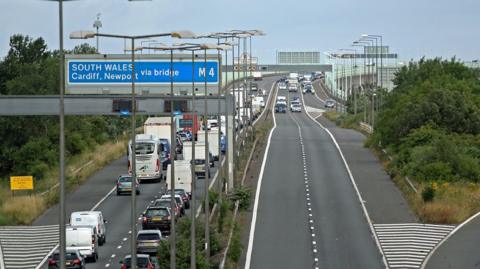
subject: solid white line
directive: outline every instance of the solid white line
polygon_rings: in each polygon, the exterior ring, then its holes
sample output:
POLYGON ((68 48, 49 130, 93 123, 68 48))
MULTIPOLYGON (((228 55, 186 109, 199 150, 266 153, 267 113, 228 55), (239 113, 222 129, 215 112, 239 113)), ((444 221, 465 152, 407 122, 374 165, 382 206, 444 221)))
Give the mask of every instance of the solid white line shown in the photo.
POLYGON ((429 260, 433 255, 437 249, 460 229, 467 224, 472 221, 479 216, 480 216, 480 212, 477 213, 459 225, 453 230, 439 243, 432 249, 423 262, 420 268, 423 269, 424 269, 427 264, 429 260))
MULTIPOLYGON (((268 96, 266 104, 269 104, 272 94, 272 92, 274 88, 277 84, 277 83, 278 82, 274 81, 268 94, 268 96)), ((262 117, 266 110, 267 109, 263 109, 263 110, 259 116, 257 118, 252 124, 252 126, 256 124, 261 117, 262 117)))
MULTIPOLYGON (((114 192, 116 187, 113 187, 101 200, 90 209, 90 211, 93 211, 99 207, 101 203, 102 203, 114 192)), ((59 245, 60 244, 56 244, 54 248, 46 255, 37 267, 34 268, 37 269, 41 269, 41 268, 47 260, 49 256, 51 256, 56 249, 58 249, 59 245)))
MULTIPOLYGON (((366 219, 370 227, 371 232, 375 240, 377 247, 379 251, 382 256, 382 260, 386 268, 388 268, 388 264, 387 262, 378 238, 375 231, 374 227, 364 203, 361 201, 364 201, 357 186, 353 175, 340 147, 332 133, 325 127, 317 121, 306 111, 306 115, 314 122, 322 128, 322 129, 328 133, 339 153, 342 160, 344 164, 350 179, 356 192, 363 211, 366 219)), ((302 104, 305 104, 304 99, 302 94, 302 104)))
MULTIPOLYGON (((265 167, 268 156, 271 140, 273 133, 276 128, 276 122, 274 108, 272 104, 272 113, 273 117, 274 125, 270 132, 265 150, 264 156, 261 168, 256 190, 255 199, 251 223, 250 228, 249 240, 246 257, 245 269, 250 269, 251 258, 255 231, 256 222, 258 210, 260 191, 262 184, 263 176, 265 171, 265 167)), ((277 89, 275 93, 275 98, 277 97, 278 91, 277 89)))
MULTIPOLYGON (((219 175, 220 169, 217 169, 217 170, 212 180, 209 185, 209 189, 211 189, 216 180, 218 175, 219 175)), ((195 217, 198 218, 201 212, 203 204, 201 202, 197 210, 195 217)), ((223 158, 222 163, 219 168, 224 165, 225 159, 224 160, 223 158)))

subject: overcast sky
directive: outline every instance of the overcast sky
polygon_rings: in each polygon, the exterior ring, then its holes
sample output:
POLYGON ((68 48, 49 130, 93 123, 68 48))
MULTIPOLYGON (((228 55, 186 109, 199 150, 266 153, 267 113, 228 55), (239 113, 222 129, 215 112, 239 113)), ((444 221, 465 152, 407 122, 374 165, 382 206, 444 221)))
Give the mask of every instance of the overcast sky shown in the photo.
MULTIPOLYGON (((64 3, 65 46, 67 49, 79 44, 79 40, 68 40, 68 33, 77 30, 91 30, 97 13, 101 13, 102 28, 100 32, 124 34, 149 34, 188 29, 198 33, 203 33, 236 29, 260 29, 266 32, 267 36, 255 38, 253 44, 255 53, 260 59, 260 63, 274 63, 276 50, 302 50, 331 51, 341 48, 346 48, 363 33, 383 35, 385 43, 403 59, 440 56, 449 58, 455 56, 463 60, 479 59, 480 46, 480 0, 300 0, 296 1, 274 0, 153 0, 149 2, 129 2, 125 0, 79 0, 64 3)), ((5 57, 9 47, 9 36, 18 33, 45 38, 50 49, 58 49, 58 3, 42 0, 0 0, 0 56, 5 57)), ((101 39, 100 48, 101 53, 121 53, 124 41, 101 39)), ((162 42, 172 42, 168 39, 163 37, 162 42)), ((95 45, 95 41, 91 39, 90 44, 95 45)))

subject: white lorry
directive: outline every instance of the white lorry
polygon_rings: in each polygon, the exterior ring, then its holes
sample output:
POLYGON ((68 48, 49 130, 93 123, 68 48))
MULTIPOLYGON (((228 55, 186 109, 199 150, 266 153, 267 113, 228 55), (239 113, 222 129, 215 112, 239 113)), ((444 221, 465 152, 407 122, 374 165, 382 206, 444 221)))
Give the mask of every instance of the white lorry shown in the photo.
MULTIPOLYGON (((206 146, 205 142, 196 142, 195 145, 195 173, 197 176, 210 177, 210 170, 209 168, 207 172, 205 169, 205 146, 206 146)), ((184 144, 184 148, 183 159, 187 161, 192 161, 192 142, 185 142, 184 144)), ((213 157, 210 150, 209 151, 209 166, 207 167, 213 167, 214 163, 213 157)))
POLYGON ((168 140, 170 145, 172 145, 171 136, 171 121, 170 117, 148 117, 143 126, 144 128, 144 134, 148 134, 157 136, 159 138, 166 139, 168 140))
POLYGON ((262 79, 262 73, 260 72, 253 72, 253 74, 252 74, 255 81, 261 81, 262 79))
MULTIPOLYGON (((186 194, 191 195, 192 188, 191 190, 192 180, 192 173, 191 164, 189 160, 175 160, 174 162, 174 166, 175 174, 174 172, 175 180, 175 189, 183 189, 188 193, 186 194)), ((171 170, 171 165, 169 164, 167 168, 167 179, 166 181, 167 187, 169 190, 171 170)))
MULTIPOLYGON (((209 150, 213 156, 213 160, 216 161, 219 159, 219 153, 220 155, 219 148, 219 134, 218 129, 214 130, 214 129, 208 131, 208 136, 209 150)), ((205 131, 200 131, 199 130, 197 140, 198 138, 198 142, 205 143, 205 131)))

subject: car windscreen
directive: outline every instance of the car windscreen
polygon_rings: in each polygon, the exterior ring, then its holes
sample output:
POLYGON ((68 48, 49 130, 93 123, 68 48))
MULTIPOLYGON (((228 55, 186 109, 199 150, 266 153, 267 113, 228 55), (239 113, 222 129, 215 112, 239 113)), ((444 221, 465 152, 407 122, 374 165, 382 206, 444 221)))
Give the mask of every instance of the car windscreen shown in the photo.
POLYGON ((198 165, 205 164, 205 160, 203 159, 195 159, 195 164, 198 165))
POLYGON ((169 207, 170 209, 170 202, 171 204, 170 200, 158 200, 155 202, 155 206, 162 207, 169 207))
POLYGON ((160 240, 160 238, 159 234, 155 233, 141 233, 140 235, 139 233, 137 239, 140 240, 160 240))
POLYGON ((132 182, 132 178, 130 177, 120 177, 118 181, 122 183, 130 183, 132 182))
MULTIPOLYGON (((137 267, 144 268, 148 265, 150 259, 142 257, 137 257, 137 267)), ((124 262, 124 263, 128 269, 131 265, 131 260, 130 258, 126 258, 124 262)))
POLYGON ((169 215, 167 210, 165 209, 148 209, 145 214, 147 217, 160 216, 167 216, 169 215))
POLYGON ((136 143, 136 154, 150 154, 154 153, 155 149, 155 145, 154 143, 150 143, 140 142, 141 143, 136 143))
POLYGON ((71 224, 74 225, 86 225, 95 226, 97 223, 96 219, 94 216, 90 215, 75 215, 71 220, 71 224))
MULTIPOLYGON (((78 258, 76 253, 74 252, 66 252, 66 257, 65 255, 66 260, 73 260, 78 258)), ((60 260, 60 255, 59 253, 55 253, 53 256, 53 259, 56 260, 60 260)))

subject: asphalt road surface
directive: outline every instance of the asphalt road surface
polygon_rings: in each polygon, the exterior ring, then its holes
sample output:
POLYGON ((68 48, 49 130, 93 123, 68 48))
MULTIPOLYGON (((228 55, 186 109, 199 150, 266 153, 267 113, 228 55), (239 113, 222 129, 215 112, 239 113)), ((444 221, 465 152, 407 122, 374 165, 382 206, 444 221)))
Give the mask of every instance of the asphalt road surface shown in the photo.
MULTIPOLYGON (((357 196, 341 158, 329 135, 302 112, 293 114, 288 112, 284 114, 275 114, 277 128, 273 133, 263 176, 258 206, 254 237, 250 239, 253 243, 249 268, 385 268, 378 247, 377 247, 357 196)), ((281 90, 278 95, 288 95, 287 91, 281 90)), ((301 96, 299 92, 291 95, 301 96)))

